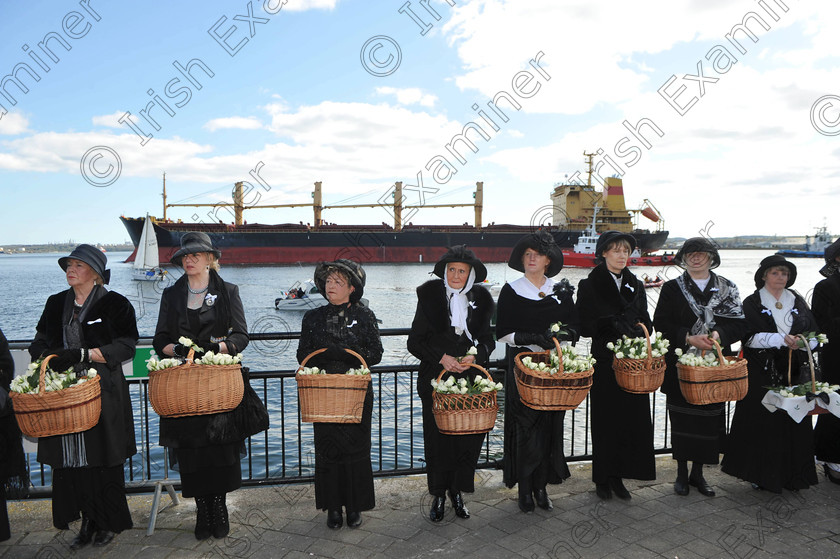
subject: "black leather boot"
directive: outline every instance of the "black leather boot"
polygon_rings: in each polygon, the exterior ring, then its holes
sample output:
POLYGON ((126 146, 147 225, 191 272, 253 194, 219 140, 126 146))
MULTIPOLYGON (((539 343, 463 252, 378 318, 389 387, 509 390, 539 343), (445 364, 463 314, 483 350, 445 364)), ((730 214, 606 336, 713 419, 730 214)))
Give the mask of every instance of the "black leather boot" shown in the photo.
POLYGON ((328 510, 327 517, 327 526, 332 529, 338 529, 342 527, 343 523, 343 519, 341 507, 337 509, 328 510))
POLYGON ((463 519, 468 519, 470 516, 469 512, 465 505, 462 495, 460 491, 453 494, 452 492, 449 493, 452 504, 455 511, 456 516, 463 519))
POLYGON ((525 513, 529 513, 535 510, 535 505, 530 486, 530 484, 524 483, 521 480, 518 485, 518 505, 521 511, 525 513))
POLYGON ((210 537, 211 533, 211 522, 210 501, 211 497, 205 496, 201 497, 195 497, 196 507, 196 523, 194 533, 197 540, 204 540, 210 537))
POLYGON ((217 539, 223 538, 229 534, 230 529, 228 513, 226 505, 226 494, 213 495, 212 499, 211 524, 213 537, 217 539))
POLYGON ((355 528, 359 527, 362 523, 362 517, 360 512, 347 510, 346 514, 347 520, 347 526, 350 528, 355 528))
POLYGON ((533 494, 537 505, 541 508, 545 510, 553 510, 553 504, 547 493, 546 487, 542 487, 544 488, 534 490, 533 494))
POLYGON ((446 500, 445 496, 435 496, 430 510, 429 517, 432 522, 439 522, 443 519, 445 510, 445 504, 446 500))
POLYGON ((70 545, 70 549, 74 551, 80 549, 90 543, 96 530, 94 522, 86 514, 82 514, 82 520, 79 532, 70 545))

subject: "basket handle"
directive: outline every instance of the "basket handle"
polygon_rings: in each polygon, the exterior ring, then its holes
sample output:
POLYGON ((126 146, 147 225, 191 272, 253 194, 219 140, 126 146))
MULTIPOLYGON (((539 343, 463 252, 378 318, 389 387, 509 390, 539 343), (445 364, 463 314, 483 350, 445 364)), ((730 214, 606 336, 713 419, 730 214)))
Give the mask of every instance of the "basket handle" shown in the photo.
MULTIPOLYGON (((811 392, 816 393, 814 361, 812 352, 810 348, 810 343, 804 335, 801 333, 795 336, 803 341, 809 357, 809 362, 811 377, 811 392)), ((791 386, 791 371, 792 357, 794 350, 789 348, 788 365, 788 386, 791 386)))
MULTIPOLYGON (((561 346, 559 341, 556 337, 552 336, 552 339, 555 345, 558 357, 559 363, 558 374, 562 374, 564 372, 561 346)), ((550 349, 545 351, 549 359, 549 364, 550 362, 550 349)))
MULTIPOLYGON (((300 372, 311 358, 324 352, 329 348, 325 348, 321 348, 314 351, 305 357, 301 362, 296 372, 300 372)), ((346 348, 341 348, 346 352, 352 355, 357 358, 360 362, 363 368, 367 369, 369 368, 366 362, 362 356, 358 353, 350 349, 346 348)))
MULTIPOLYGON (((709 337, 708 339, 713 343, 717 354, 720 365, 724 367, 724 358, 722 354, 722 350, 720 345, 716 339, 709 337)), ((700 356, 703 357, 705 354, 706 350, 701 350, 700 356)))
MULTIPOLYGON (((486 375, 491 382, 494 380, 488 370, 481 366, 475 363, 467 363, 468 366, 472 367, 477 369, 486 375)), ((447 372, 447 369, 444 368, 439 375, 437 379, 439 382, 442 378, 443 374, 447 372)))
POLYGON ((39 394, 45 394, 45 371, 49 361, 54 357, 58 357, 56 354, 52 354, 45 357, 40 366, 39 383, 39 394))
POLYGON ((647 347, 646 367, 651 369, 652 363, 652 347, 651 343, 650 334, 644 323, 640 322, 636 325, 641 327, 645 335, 647 347))

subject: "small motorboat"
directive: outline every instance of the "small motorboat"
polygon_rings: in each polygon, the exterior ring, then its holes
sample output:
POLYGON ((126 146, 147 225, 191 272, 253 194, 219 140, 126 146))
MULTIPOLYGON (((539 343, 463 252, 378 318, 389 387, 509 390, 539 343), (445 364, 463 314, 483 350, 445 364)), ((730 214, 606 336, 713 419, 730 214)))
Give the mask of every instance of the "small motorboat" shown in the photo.
POLYGON ((303 282, 298 281, 294 284, 286 291, 282 291, 280 296, 275 299, 275 308, 278 310, 307 310, 326 305, 328 302, 326 298, 322 296, 313 280, 307 280, 303 282))
POLYGON ((665 280, 661 279, 658 275, 654 278, 650 278, 646 273, 643 277, 644 286, 646 289, 650 288, 654 288, 661 287, 665 282, 665 280))

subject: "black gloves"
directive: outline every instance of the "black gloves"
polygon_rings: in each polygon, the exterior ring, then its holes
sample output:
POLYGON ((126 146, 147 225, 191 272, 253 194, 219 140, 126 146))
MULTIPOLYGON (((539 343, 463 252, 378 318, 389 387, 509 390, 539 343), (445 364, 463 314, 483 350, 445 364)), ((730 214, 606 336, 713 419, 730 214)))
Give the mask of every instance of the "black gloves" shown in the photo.
POLYGON ((555 347, 554 343, 551 339, 551 337, 545 334, 537 334, 525 332, 516 332, 514 335, 514 343, 518 346, 525 346, 536 345, 544 349, 551 349, 555 347))
POLYGON ((52 370, 59 372, 63 372, 74 365, 88 360, 89 357, 87 349, 81 348, 71 348, 67 349, 61 349, 54 354, 57 356, 51 359, 48 365, 52 370))
POLYGON ((220 350, 220 344, 211 342, 203 342, 195 344, 204 350, 204 355, 208 352, 213 352, 214 354, 218 354, 220 350))
POLYGON ((190 350, 190 348, 181 344, 175 344, 173 349, 173 353, 175 357, 179 357, 185 359, 187 358, 190 350))

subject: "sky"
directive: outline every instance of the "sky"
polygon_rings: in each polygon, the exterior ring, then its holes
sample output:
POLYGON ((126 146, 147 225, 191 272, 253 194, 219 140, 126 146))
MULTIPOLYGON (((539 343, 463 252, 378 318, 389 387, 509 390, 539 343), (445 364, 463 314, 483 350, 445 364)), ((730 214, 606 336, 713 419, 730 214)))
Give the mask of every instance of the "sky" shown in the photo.
MULTIPOLYGON (((3 0, 0 8, 0 182, 0 245, 58 242, 120 243, 129 239, 118 216, 162 215, 162 179, 165 172, 168 202, 213 204, 230 200, 233 183, 246 180, 246 204, 310 204, 314 181, 322 181, 324 205, 389 203, 394 181, 403 181, 407 205, 471 204, 476 181, 484 182, 484 222, 528 224, 545 218, 553 185, 585 175, 584 152, 595 153, 600 176, 621 175, 628 207, 640 207, 646 198, 660 211, 672 236, 806 235, 823 225, 840 234, 840 42, 840 4, 791 0, 574 1, 556 0, 308 0, 139 2, 3 0)), ((324 220, 346 224, 393 223, 388 208, 325 209, 324 220)), ((405 213, 414 224, 473 223, 471 208, 427 208, 405 213)), ((311 208, 246 209, 248 223, 312 222, 311 208)), ((233 220, 222 207, 170 208, 167 217, 189 221, 233 220)))

